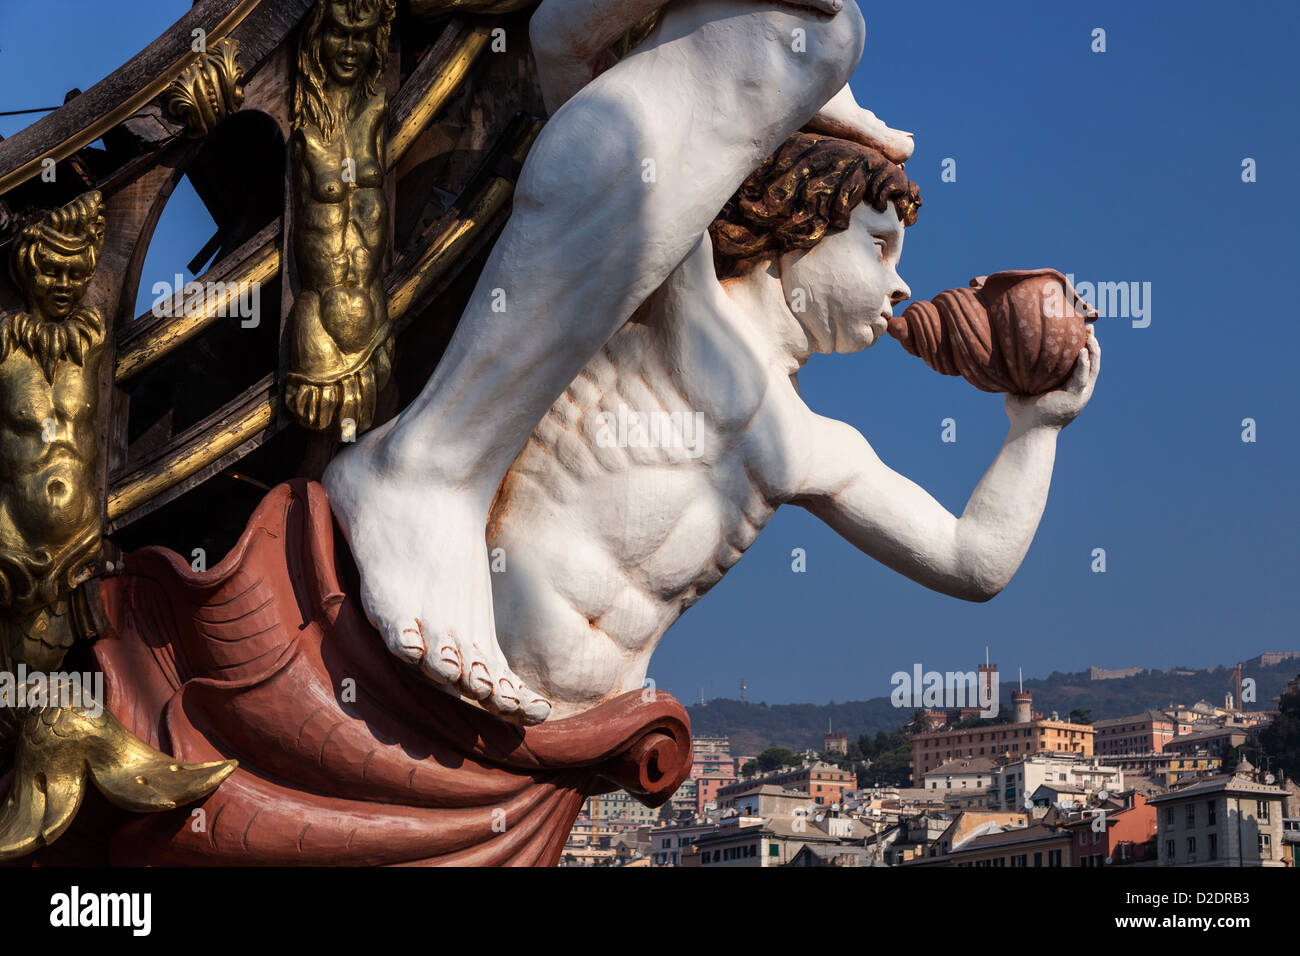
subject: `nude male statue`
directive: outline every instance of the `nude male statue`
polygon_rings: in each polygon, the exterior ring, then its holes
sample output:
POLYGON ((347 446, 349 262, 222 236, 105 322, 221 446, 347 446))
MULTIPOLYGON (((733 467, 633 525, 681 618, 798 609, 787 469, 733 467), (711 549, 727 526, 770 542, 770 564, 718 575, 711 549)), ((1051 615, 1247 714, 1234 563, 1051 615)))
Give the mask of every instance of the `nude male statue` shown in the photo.
POLYGON ((361 573, 363 607, 394 653, 417 666, 439 687, 525 724, 572 714, 642 685, 650 654, 667 628, 732 566, 783 502, 806 506, 870 556, 936 590, 968 600, 988 600, 1007 584, 1027 550, 1046 502, 1058 432, 1088 403, 1099 370, 1100 348, 1091 336, 1065 389, 1034 398, 1007 396, 1010 434, 959 519, 882 463, 856 429, 810 411, 798 396, 797 373, 811 353, 867 349, 883 334, 891 308, 911 294, 897 273, 903 230, 920 200, 897 164, 911 154, 910 140, 856 105, 846 86, 863 48, 864 22, 852 0, 791 5, 737 0, 676 0, 640 48, 602 73, 604 50, 657 3, 546 0, 533 19, 533 40, 550 119, 523 169, 512 214, 440 365, 413 405, 332 462, 323 480, 361 573), (699 413, 698 445, 611 443, 603 429, 621 404, 644 413, 699 413), (814 188, 795 198, 784 218, 745 214, 745 201, 774 183, 787 189, 816 177, 843 204, 830 212, 814 188), (490 574, 488 547, 504 549, 505 571, 490 574), (823 213, 822 234, 809 234, 808 205, 823 213), (493 314, 489 302, 504 288, 508 312, 493 314))

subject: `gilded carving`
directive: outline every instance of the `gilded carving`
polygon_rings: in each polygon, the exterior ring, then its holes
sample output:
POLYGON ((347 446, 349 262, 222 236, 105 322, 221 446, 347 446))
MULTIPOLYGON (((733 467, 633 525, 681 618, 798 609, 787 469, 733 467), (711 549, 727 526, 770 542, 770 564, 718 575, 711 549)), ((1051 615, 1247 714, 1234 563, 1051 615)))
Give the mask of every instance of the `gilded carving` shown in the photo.
POLYGON ((85 634, 88 616, 80 586, 93 574, 101 546, 100 506, 96 490, 98 378, 105 342, 105 323, 98 309, 81 304, 105 241, 105 218, 101 194, 92 190, 25 228, 16 239, 11 264, 13 278, 26 297, 26 309, 0 318, 0 751, 16 751, 13 784, 0 814, 0 860, 18 857, 53 841, 73 821, 90 779, 117 805, 136 810, 167 809, 209 793, 235 768, 231 761, 187 766, 145 744, 105 710, 102 694, 75 677, 56 672, 76 638, 85 634))
POLYGON ((362 431, 372 424, 376 397, 390 377, 394 335, 382 283, 384 257, 388 246, 389 212, 385 189, 385 129, 389 111, 382 81, 387 66, 389 33, 395 12, 393 0, 318 0, 305 24, 300 41, 292 143, 294 203, 293 242, 300 286, 289 321, 289 364, 284 401, 300 423, 314 430, 362 431))
POLYGON ((222 38, 214 43, 197 61, 186 68, 169 86, 164 95, 164 101, 170 113, 185 123, 188 135, 193 138, 205 136, 228 116, 242 105, 244 97, 244 70, 239 60, 239 42, 232 38, 222 38))
POLYGON ((69 596, 89 576, 100 547, 99 509, 95 491, 97 380, 105 336, 103 318, 96 309, 81 304, 105 238, 101 194, 92 191, 25 228, 16 240, 11 265, 13 278, 26 295, 27 309, 0 319, 0 545, 0 619, 6 666, 16 660, 41 669, 57 668, 74 637, 69 596))

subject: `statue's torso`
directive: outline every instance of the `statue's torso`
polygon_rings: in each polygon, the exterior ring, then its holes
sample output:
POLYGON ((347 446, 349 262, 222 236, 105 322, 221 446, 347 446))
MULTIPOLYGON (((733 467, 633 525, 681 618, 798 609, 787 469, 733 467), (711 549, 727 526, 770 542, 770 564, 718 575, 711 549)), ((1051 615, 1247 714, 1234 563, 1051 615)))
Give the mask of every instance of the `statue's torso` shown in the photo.
MULTIPOLYGON (((500 489, 488 529, 488 548, 496 549, 493 588, 496 623, 500 644, 518 674, 553 700, 560 717, 641 686, 651 653, 666 630, 740 559, 779 506, 761 448, 773 447, 771 388, 727 389, 728 372, 715 379, 715 369, 670 370, 668 356, 684 352, 669 345, 663 328, 635 320, 616 333, 554 404, 515 461, 500 489), (659 441, 643 441, 631 425, 630 413, 659 413, 659 441), (708 395, 693 394, 691 381, 713 384, 708 395), (675 435, 670 424, 681 421, 683 430, 675 435)), ((733 352, 723 358, 736 360, 740 374, 753 374, 747 356, 733 352)), ((653 424, 646 423, 646 438, 654 438, 653 424)), ((692 319, 709 323, 714 317, 706 314, 692 319)))
POLYGON ((4 519, 0 524, 1 548, 20 550, 57 546, 74 536, 97 518, 94 475, 96 451, 97 350, 92 350, 83 368, 66 359, 58 363, 52 384, 45 378, 38 363, 22 349, 15 349, 0 365, 0 493, 3 497, 4 519))

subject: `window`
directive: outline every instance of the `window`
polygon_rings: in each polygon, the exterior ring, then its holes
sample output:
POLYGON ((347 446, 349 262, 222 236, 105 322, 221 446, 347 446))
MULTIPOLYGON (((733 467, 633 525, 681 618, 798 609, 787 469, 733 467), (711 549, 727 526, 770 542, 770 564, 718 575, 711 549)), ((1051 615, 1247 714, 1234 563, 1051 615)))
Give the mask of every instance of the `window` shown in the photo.
POLYGON ((1217 834, 1209 834, 1208 839, 1208 858, 1215 861, 1218 857, 1217 850, 1217 834))
POLYGON ((1052 850, 1048 852, 1048 867, 1061 867, 1062 863, 1062 854, 1060 850, 1052 850))
POLYGON ((1168 840, 1166 843, 1166 857, 1165 862, 1168 864, 1174 864, 1176 857, 1176 845, 1174 840, 1168 840))
POLYGON ((1197 845, 1195 837, 1189 837, 1187 840, 1187 862, 1195 862, 1196 858, 1197 845))
POLYGON ((1042 867, 1043 860, 1042 859, 1043 856, 1041 852, 1034 852, 1034 867, 1042 867))
POLYGON ((1261 859, 1272 859, 1271 844, 1271 837, 1269 834, 1259 833, 1258 838, 1259 854, 1261 859))
POLYGON ((1165 813, 1165 823, 1168 828, 1173 828, 1175 825, 1175 816, 1173 807, 1167 807, 1165 813))
POLYGON ((1207 820, 1208 824, 1213 825, 1216 823, 1216 805, 1214 800, 1209 800, 1206 805, 1207 811, 1207 820))
POLYGON ((768 849, 768 857, 775 857, 779 856, 779 846, 775 843, 770 843, 768 849))
POLYGON ((1259 800, 1257 803, 1257 819, 1267 822, 1270 818, 1270 802, 1266 800, 1259 800))
POLYGON ((1011 856, 1011 867, 1025 868, 1027 865, 1027 856, 1023 854, 1011 856))
POLYGON ((1196 824, 1196 819, 1195 804, 1189 803, 1186 807, 1186 825, 1190 828, 1194 828, 1196 824))

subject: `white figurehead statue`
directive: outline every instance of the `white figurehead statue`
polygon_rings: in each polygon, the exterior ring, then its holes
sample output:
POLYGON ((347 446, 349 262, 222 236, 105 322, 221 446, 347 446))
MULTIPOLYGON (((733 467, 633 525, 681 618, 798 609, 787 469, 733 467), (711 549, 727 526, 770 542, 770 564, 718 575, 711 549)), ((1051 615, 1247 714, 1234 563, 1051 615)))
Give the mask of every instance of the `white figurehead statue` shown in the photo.
POLYGON ((920 196, 899 165, 911 154, 911 140, 857 105, 846 84, 863 54, 865 23, 853 0, 673 0, 545 0, 531 21, 532 40, 550 118, 523 168, 509 219, 442 360, 415 402, 331 462, 323 481, 360 571, 364 609, 391 649, 441 688, 519 723, 569 716, 642 686, 652 651, 669 627, 734 565, 782 503, 806 507, 871 557, 929 588, 966 600, 987 601, 1005 587, 1027 552, 1046 502, 1058 434, 1090 400, 1101 356, 1092 331, 1065 386, 1034 398, 1008 396, 1009 435, 959 518, 883 463, 855 428, 812 412, 799 397, 798 374, 810 354, 862 351, 882 337, 893 308, 911 295, 898 272, 905 226, 914 221, 920 196), (617 39, 660 6, 660 18, 647 39, 617 63, 607 52, 617 39))

